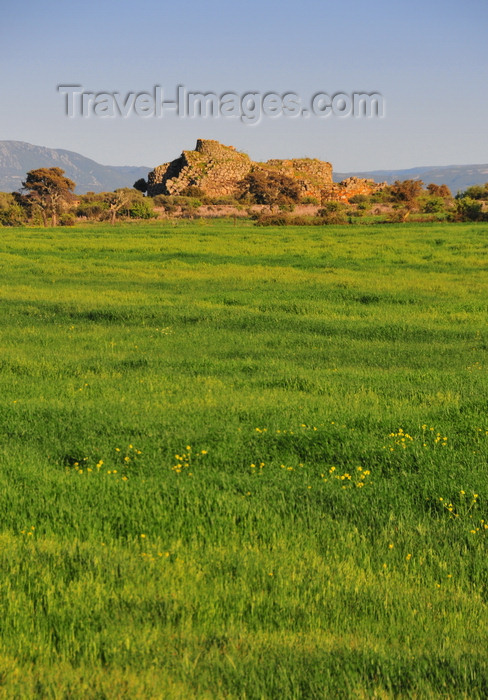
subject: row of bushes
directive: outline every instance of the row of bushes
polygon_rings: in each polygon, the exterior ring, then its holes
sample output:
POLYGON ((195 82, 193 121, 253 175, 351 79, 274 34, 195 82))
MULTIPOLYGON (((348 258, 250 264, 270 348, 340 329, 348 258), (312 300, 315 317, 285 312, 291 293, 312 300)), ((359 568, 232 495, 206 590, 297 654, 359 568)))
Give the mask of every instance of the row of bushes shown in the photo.
POLYGON ((316 216, 297 216, 290 212, 283 211, 257 214, 252 215, 257 226, 313 225, 327 225, 334 224, 339 225, 356 223, 363 218, 372 223, 403 223, 407 221, 426 222, 435 222, 444 221, 451 222, 474 221, 488 221, 488 211, 484 211, 483 204, 469 198, 456 200, 453 207, 447 211, 443 210, 430 211, 426 208, 421 212, 416 213, 405 207, 394 207, 374 212, 374 216, 365 217, 366 212, 352 206, 336 202, 330 202, 318 210, 316 216))
MULTIPOLYGON (((348 203, 325 200, 315 216, 293 216, 297 203, 287 198, 267 205, 269 209, 266 213, 255 213, 251 207, 254 202, 252 197, 244 197, 239 201, 230 196, 208 197, 198 188, 190 187, 181 195, 158 195, 152 198, 135 189, 126 188, 110 193, 88 193, 77 197, 77 201, 70 204, 66 202, 57 213, 60 224, 65 226, 74 225, 78 219, 114 222, 116 218, 137 219, 145 220, 158 217, 154 207, 162 209, 167 215, 188 218, 196 217, 201 206, 232 206, 247 213, 259 225, 346 224, 365 218, 388 222, 400 222, 408 220, 416 220, 449 221, 488 221, 488 184, 470 187, 453 198, 445 185, 429 185, 424 189, 421 181, 407 181, 395 183, 369 195, 359 194, 352 197, 348 203)), ((45 222, 46 215, 37 204, 25 196, 15 193, 0 193, 0 226, 17 226, 29 223, 41 225, 45 222)), ((309 197, 299 203, 318 204, 309 197)))

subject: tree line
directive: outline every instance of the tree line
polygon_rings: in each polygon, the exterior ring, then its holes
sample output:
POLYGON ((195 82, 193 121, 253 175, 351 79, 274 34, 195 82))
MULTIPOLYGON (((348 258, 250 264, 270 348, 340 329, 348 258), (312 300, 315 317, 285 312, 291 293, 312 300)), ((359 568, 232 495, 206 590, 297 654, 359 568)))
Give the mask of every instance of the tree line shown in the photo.
POLYGON ((137 181, 132 188, 122 188, 111 192, 74 194, 76 185, 60 167, 34 169, 28 172, 19 193, 0 193, 0 225, 11 226, 28 224, 45 226, 70 225, 82 220, 116 222, 117 218, 148 219, 158 217, 155 206, 163 216, 197 217, 202 206, 230 205, 264 225, 275 223, 350 223, 364 221, 402 222, 407 220, 424 221, 488 221, 488 184, 471 186, 453 197, 447 185, 425 184, 419 180, 396 181, 370 194, 357 194, 339 201, 336 189, 332 193, 324 191, 321 198, 304 197, 298 184, 294 179, 280 173, 252 172, 243 179, 235 196, 209 197, 198 186, 191 186, 179 195, 145 196, 145 180, 137 181), (315 205, 315 214, 298 217, 292 214, 299 204, 315 205), (256 205, 261 205, 260 210, 252 209, 256 205))

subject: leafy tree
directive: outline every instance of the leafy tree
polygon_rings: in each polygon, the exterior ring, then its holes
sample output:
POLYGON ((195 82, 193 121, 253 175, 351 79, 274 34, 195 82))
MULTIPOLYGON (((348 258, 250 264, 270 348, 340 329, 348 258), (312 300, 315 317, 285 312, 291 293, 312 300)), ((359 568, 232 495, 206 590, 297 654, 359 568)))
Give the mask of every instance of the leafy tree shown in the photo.
POLYGON ((145 179, 144 178, 140 178, 133 184, 133 188, 143 193, 147 193, 147 183, 145 179))
POLYGON ((117 215, 120 215, 132 218, 139 218, 146 219, 155 217, 153 209, 153 199, 148 197, 144 197, 141 192, 131 188, 122 188, 111 192, 103 193, 102 197, 104 204, 108 209, 109 220, 114 225, 117 215))
POLYGON ((429 196, 425 201, 423 205, 423 213, 438 213, 444 210, 445 206, 445 199, 441 196, 429 196))
POLYGON ((261 170, 255 170, 247 175, 240 183, 241 194, 241 198, 250 198, 257 204, 264 204, 273 207, 274 205, 291 204, 299 201, 300 197, 300 188, 297 182, 293 179, 284 174, 277 172, 261 170))
POLYGON ((80 197, 80 201, 76 209, 76 215, 82 217, 93 220, 100 220, 107 211, 108 211, 109 207, 108 203, 105 201, 105 197, 103 193, 98 194, 92 193, 87 193, 80 197))
POLYGON ((0 192, 0 226, 16 226, 23 225, 26 221, 26 213, 16 198, 15 194, 4 193, 0 192))
POLYGON ((458 200, 456 204, 457 218, 463 221, 479 221, 484 220, 485 216, 483 213, 483 203, 469 197, 465 197, 458 200))
POLYGON ((423 182, 420 180, 408 180, 400 181, 396 180, 389 188, 389 191, 392 201, 405 204, 410 206, 414 206, 423 189, 423 182))
POLYGON ((434 183, 429 183, 426 188, 428 192, 431 196, 446 198, 451 198, 452 196, 451 192, 448 186, 444 184, 438 185, 434 183))
POLYGON ((110 223, 114 225, 118 212, 129 204, 130 200, 130 190, 123 188, 124 189, 119 189, 109 193, 105 193, 104 200, 108 205, 110 213, 110 223))
POLYGON ((469 198, 473 200, 488 200, 488 182, 483 185, 474 185, 468 188, 463 192, 461 192, 456 195, 456 199, 460 199, 469 198))
POLYGON ((154 212, 152 204, 147 198, 142 199, 144 200, 138 201, 134 201, 131 205, 129 210, 129 214, 131 218, 143 219, 147 219, 154 218, 157 216, 154 212))
POLYGON ((73 198, 73 191, 76 185, 73 181, 64 176, 64 171, 60 168, 55 167, 51 168, 42 168, 29 171, 27 174, 26 180, 22 183, 23 189, 27 191, 27 198, 31 203, 35 204, 40 208, 45 226, 47 225, 47 216, 51 216, 52 226, 56 226, 60 208, 63 202, 70 202, 73 198))

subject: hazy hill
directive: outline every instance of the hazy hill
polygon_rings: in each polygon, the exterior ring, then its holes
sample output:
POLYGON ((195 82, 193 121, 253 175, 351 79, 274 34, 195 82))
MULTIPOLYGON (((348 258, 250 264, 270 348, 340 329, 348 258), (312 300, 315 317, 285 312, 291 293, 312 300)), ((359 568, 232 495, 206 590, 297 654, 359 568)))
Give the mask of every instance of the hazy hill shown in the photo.
POLYGON ((430 166, 399 170, 382 170, 365 172, 333 173, 333 178, 336 183, 348 177, 353 176, 365 178, 370 178, 378 182, 386 181, 390 184, 396 180, 419 179, 426 184, 432 183, 440 185, 445 183, 454 195, 472 185, 488 182, 488 164, 473 165, 430 166))
POLYGON ((44 167, 60 167, 65 171, 66 175, 77 184, 76 193, 81 194, 91 191, 97 192, 108 191, 123 187, 131 187, 136 180, 146 177, 151 168, 147 167, 123 166, 105 166, 74 152, 62 149, 54 149, 42 147, 19 141, 0 141, 0 191, 9 192, 18 190, 28 171, 34 169, 44 167))

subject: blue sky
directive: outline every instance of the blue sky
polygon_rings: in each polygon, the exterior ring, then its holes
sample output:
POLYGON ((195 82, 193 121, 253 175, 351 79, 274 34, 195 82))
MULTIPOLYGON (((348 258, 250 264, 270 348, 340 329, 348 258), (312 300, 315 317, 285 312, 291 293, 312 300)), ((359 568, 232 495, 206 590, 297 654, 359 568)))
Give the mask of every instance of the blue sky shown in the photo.
POLYGON ((106 164, 153 166, 176 157, 184 149, 192 149, 197 138, 214 138, 247 152, 255 159, 309 156, 328 160, 340 171, 488 162, 487 118, 488 114, 488 3, 484 0, 407 1, 309 0, 293 3, 270 0, 239 2, 181 0, 169 3, 162 0, 147 0, 137 4, 123 0, 89 0, 77 4, 62 0, 28 1, 5 3, 0 30, 0 74, 1 82, 0 139, 22 140, 39 145, 72 150, 106 164), (352 117, 305 118, 265 117, 251 127, 237 118, 182 118, 169 113, 163 117, 68 118, 64 113, 64 100, 55 87, 59 84, 81 84, 87 92, 150 92, 157 83, 171 98, 179 84, 191 91, 247 93, 297 93, 305 103, 314 93, 380 92, 385 99, 385 115, 380 119, 356 119, 352 117))

